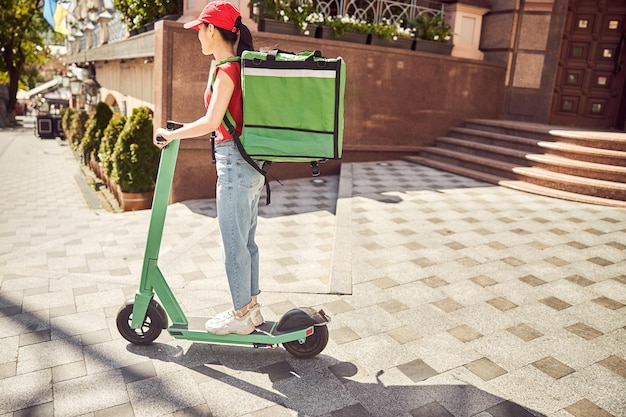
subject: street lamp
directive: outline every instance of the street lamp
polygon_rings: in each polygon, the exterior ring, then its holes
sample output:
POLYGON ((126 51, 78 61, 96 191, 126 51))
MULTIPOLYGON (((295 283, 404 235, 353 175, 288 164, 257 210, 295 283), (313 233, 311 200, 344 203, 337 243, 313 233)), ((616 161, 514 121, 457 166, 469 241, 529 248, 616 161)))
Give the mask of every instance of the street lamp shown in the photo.
POLYGON ((70 91, 72 95, 80 95, 81 91, 81 87, 82 83, 80 80, 76 79, 71 79, 70 84, 70 91))

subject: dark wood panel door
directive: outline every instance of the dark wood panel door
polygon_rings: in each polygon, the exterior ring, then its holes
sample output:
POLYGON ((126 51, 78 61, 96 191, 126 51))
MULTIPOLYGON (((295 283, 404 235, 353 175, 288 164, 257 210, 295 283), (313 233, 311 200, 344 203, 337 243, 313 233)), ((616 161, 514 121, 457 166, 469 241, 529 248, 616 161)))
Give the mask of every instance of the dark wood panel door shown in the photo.
POLYGON ((626 106, 626 0, 570 0, 557 74, 551 114, 551 123, 598 129, 612 129, 623 130, 626 106))

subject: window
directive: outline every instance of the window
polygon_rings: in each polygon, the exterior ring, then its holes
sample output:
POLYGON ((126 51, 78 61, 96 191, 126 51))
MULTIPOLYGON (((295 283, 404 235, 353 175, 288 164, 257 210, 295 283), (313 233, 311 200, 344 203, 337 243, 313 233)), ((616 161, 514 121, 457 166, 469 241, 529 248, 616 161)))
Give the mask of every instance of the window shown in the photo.
POLYGON ((567 112, 572 112, 574 109, 574 103, 572 100, 564 99, 563 99, 561 107, 561 110, 567 112))
POLYGON ((579 83, 579 74, 569 73, 567 77, 566 84, 571 85, 578 85, 579 83))

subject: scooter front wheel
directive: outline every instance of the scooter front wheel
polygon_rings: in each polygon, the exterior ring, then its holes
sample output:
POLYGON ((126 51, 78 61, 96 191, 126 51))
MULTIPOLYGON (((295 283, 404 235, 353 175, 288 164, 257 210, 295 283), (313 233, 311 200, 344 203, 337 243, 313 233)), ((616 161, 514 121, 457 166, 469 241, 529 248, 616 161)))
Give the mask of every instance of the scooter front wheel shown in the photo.
POLYGON ((314 357, 323 351, 327 344, 329 337, 329 333, 326 325, 315 326, 314 333, 303 340, 299 340, 283 343, 283 347, 291 354, 297 358, 306 359, 314 357))
POLYGON ((136 345, 146 345, 152 343, 160 334, 163 327, 163 321, 160 312, 151 302, 148 307, 142 326, 136 329, 132 328, 133 304, 128 304, 122 307, 118 312, 116 323, 118 330, 124 339, 136 345))

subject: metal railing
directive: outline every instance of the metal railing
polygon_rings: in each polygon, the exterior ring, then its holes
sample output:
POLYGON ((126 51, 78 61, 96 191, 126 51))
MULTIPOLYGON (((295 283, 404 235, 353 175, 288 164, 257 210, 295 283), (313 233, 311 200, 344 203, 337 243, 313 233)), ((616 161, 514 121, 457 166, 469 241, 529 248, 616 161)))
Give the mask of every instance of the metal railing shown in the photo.
POLYGON ((317 2, 317 11, 327 16, 350 16, 357 19, 375 22, 380 22, 384 19, 397 23, 401 20, 413 20, 424 14, 430 14, 435 15, 439 13, 444 14, 444 3, 436 1, 418 0, 403 1, 385 0, 321 0, 317 2))

